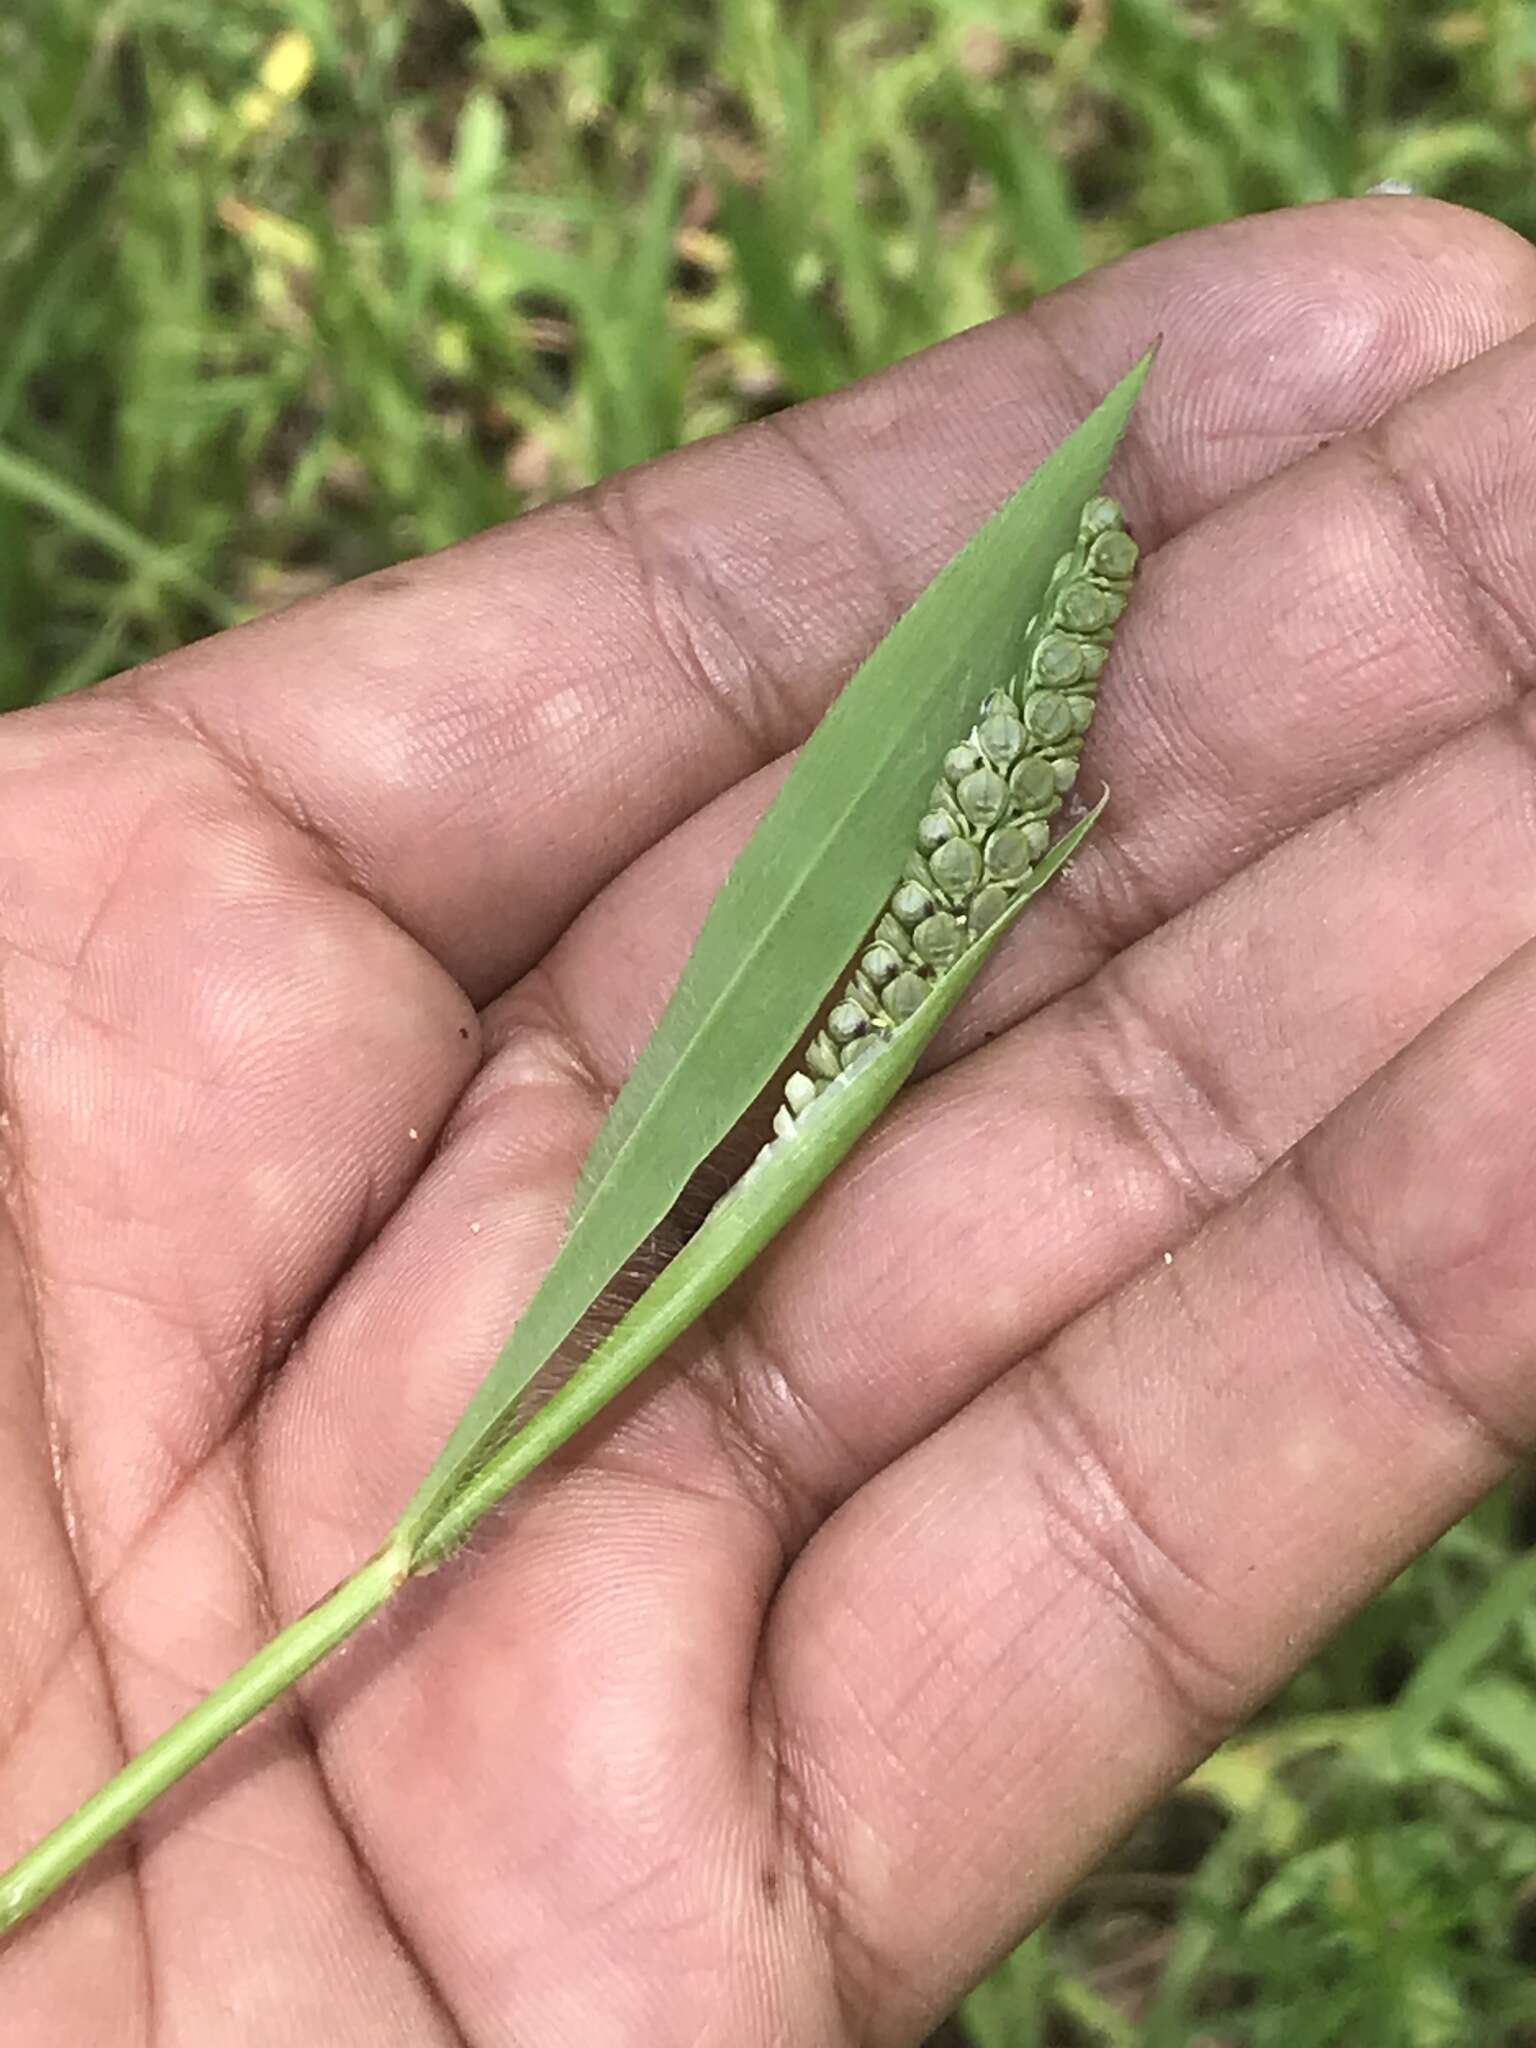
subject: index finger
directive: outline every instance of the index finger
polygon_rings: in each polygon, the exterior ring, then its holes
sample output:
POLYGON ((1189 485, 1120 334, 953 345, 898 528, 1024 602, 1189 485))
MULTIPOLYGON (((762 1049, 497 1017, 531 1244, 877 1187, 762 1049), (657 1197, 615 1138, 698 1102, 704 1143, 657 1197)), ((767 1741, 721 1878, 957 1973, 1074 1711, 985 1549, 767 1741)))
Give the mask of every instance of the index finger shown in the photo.
POLYGON ((1163 243, 841 393, 660 461, 425 561, 390 570, 142 671, 116 687, 186 723, 338 854, 348 875, 482 1001, 535 961, 579 908, 639 853, 733 782, 800 742, 837 687, 924 583, 1159 331, 1168 341, 1118 470, 1142 544, 1155 546, 1214 505, 1332 437, 1374 419, 1404 396, 1536 318, 1536 257, 1498 224, 1437 203, 1392 199, 1335 203, 1241 221, 1163 243))

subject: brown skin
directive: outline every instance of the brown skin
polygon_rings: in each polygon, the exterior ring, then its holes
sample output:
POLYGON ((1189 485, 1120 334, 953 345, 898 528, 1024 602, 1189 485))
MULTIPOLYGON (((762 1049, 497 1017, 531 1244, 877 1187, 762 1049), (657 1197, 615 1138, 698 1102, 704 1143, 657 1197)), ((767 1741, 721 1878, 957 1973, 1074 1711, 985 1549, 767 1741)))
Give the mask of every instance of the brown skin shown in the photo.
POLYGON ((0 2029, 8 2048, 559 2044, 622 2048, 909 2043, 1150 1802, 1536 1436, 1536 719, 1526 696, 1536 624, 1536 255, 1486 220, 1394 199, 1269 216, 1170 242, 855 389, 0 727, 0 1500, 0 1851, 14 1854, 377 1544, 549 1257, 578 1160, 790 748, 905 600, 1159 329, 1167 342, 1115 479, 1151 559, 1112 673, 1085 780, 1114 794, 1094 844, 1015 936, 928 1073, 692 1343, 438 1576, 191 1782, 0 1952, 0 2029))

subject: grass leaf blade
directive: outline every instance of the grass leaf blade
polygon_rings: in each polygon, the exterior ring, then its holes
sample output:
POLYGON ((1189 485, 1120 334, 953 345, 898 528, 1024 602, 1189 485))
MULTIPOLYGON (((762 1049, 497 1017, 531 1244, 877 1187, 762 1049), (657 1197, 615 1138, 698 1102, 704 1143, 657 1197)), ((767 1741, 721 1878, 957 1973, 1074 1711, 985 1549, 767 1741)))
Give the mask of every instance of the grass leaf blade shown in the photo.
POLYGON ((419 1536, 507 1433, 516 1400, 671 1208, 699 1164, 746 1112, 793 1046, 879 910, 904 857, 942 748, 993 683, 1005 677, 1057 560, 1072 541, 1082 504, 1099 488, 1150 366, 1150 351, 943 569, 855 674, 817 727, 712 904, 667 1008, 599 1133, 579 1183, 565 1243, 397 1526, 407 1544, 419 1536))

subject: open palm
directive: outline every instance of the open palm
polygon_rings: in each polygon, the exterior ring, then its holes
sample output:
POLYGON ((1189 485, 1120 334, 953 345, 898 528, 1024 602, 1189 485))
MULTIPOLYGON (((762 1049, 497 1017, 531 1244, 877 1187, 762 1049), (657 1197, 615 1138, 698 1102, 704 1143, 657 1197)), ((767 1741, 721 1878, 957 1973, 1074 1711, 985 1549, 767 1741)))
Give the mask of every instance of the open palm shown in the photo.
POLYGON ((795 745, 899 608, 1159 330, 1166 344, 1115 478, 1150 560, 1106 687, 1084 782, 1114 795, 1091 848, 1014 934, 921 1079, 677 1359, 522 1492, 478 1541, 193 1778, 0 1951, 0 2030, 7 2044, 568 2044, 909 2043, 1142 1807, 1261 1699, 1346 1612, 1494 1481, 1536 1425, 1536 785, 1528 674, 1536 619, 1536 256, 1498 228, 1451 209, 1384 199, 1273 216, 1171 242, 849 392, 669 460, 495 533, 0 726, 0 1489, 0 1853, 14 1855, 379 1543, 552 1254, 580 1156, 660 1008, 710 896, 795 745))

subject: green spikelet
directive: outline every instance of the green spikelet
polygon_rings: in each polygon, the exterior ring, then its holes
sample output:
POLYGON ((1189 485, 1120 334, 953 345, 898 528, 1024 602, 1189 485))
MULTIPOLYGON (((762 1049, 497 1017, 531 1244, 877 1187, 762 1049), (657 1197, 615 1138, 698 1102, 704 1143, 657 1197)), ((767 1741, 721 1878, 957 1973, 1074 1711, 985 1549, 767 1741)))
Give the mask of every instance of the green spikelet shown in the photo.
POLYGON ((785 1137, 833 1080, 873 1055, 922 1004, 934 982, 1005 911, 1050 843, 1050 821, 1072 787, 1116 621, 1123 610, 1139 555, 1115 500, 1096 496, 1083 507, 1076 544, 1057 564, 1041 606, 1025 634, 1023 666, 1007 688, 988 697, 967 739, 950 749, 916 833, 916 845, 858 966, 806 1050, 804 1071, 791 1076, 773 1123, 777 1139, 785 1137))

